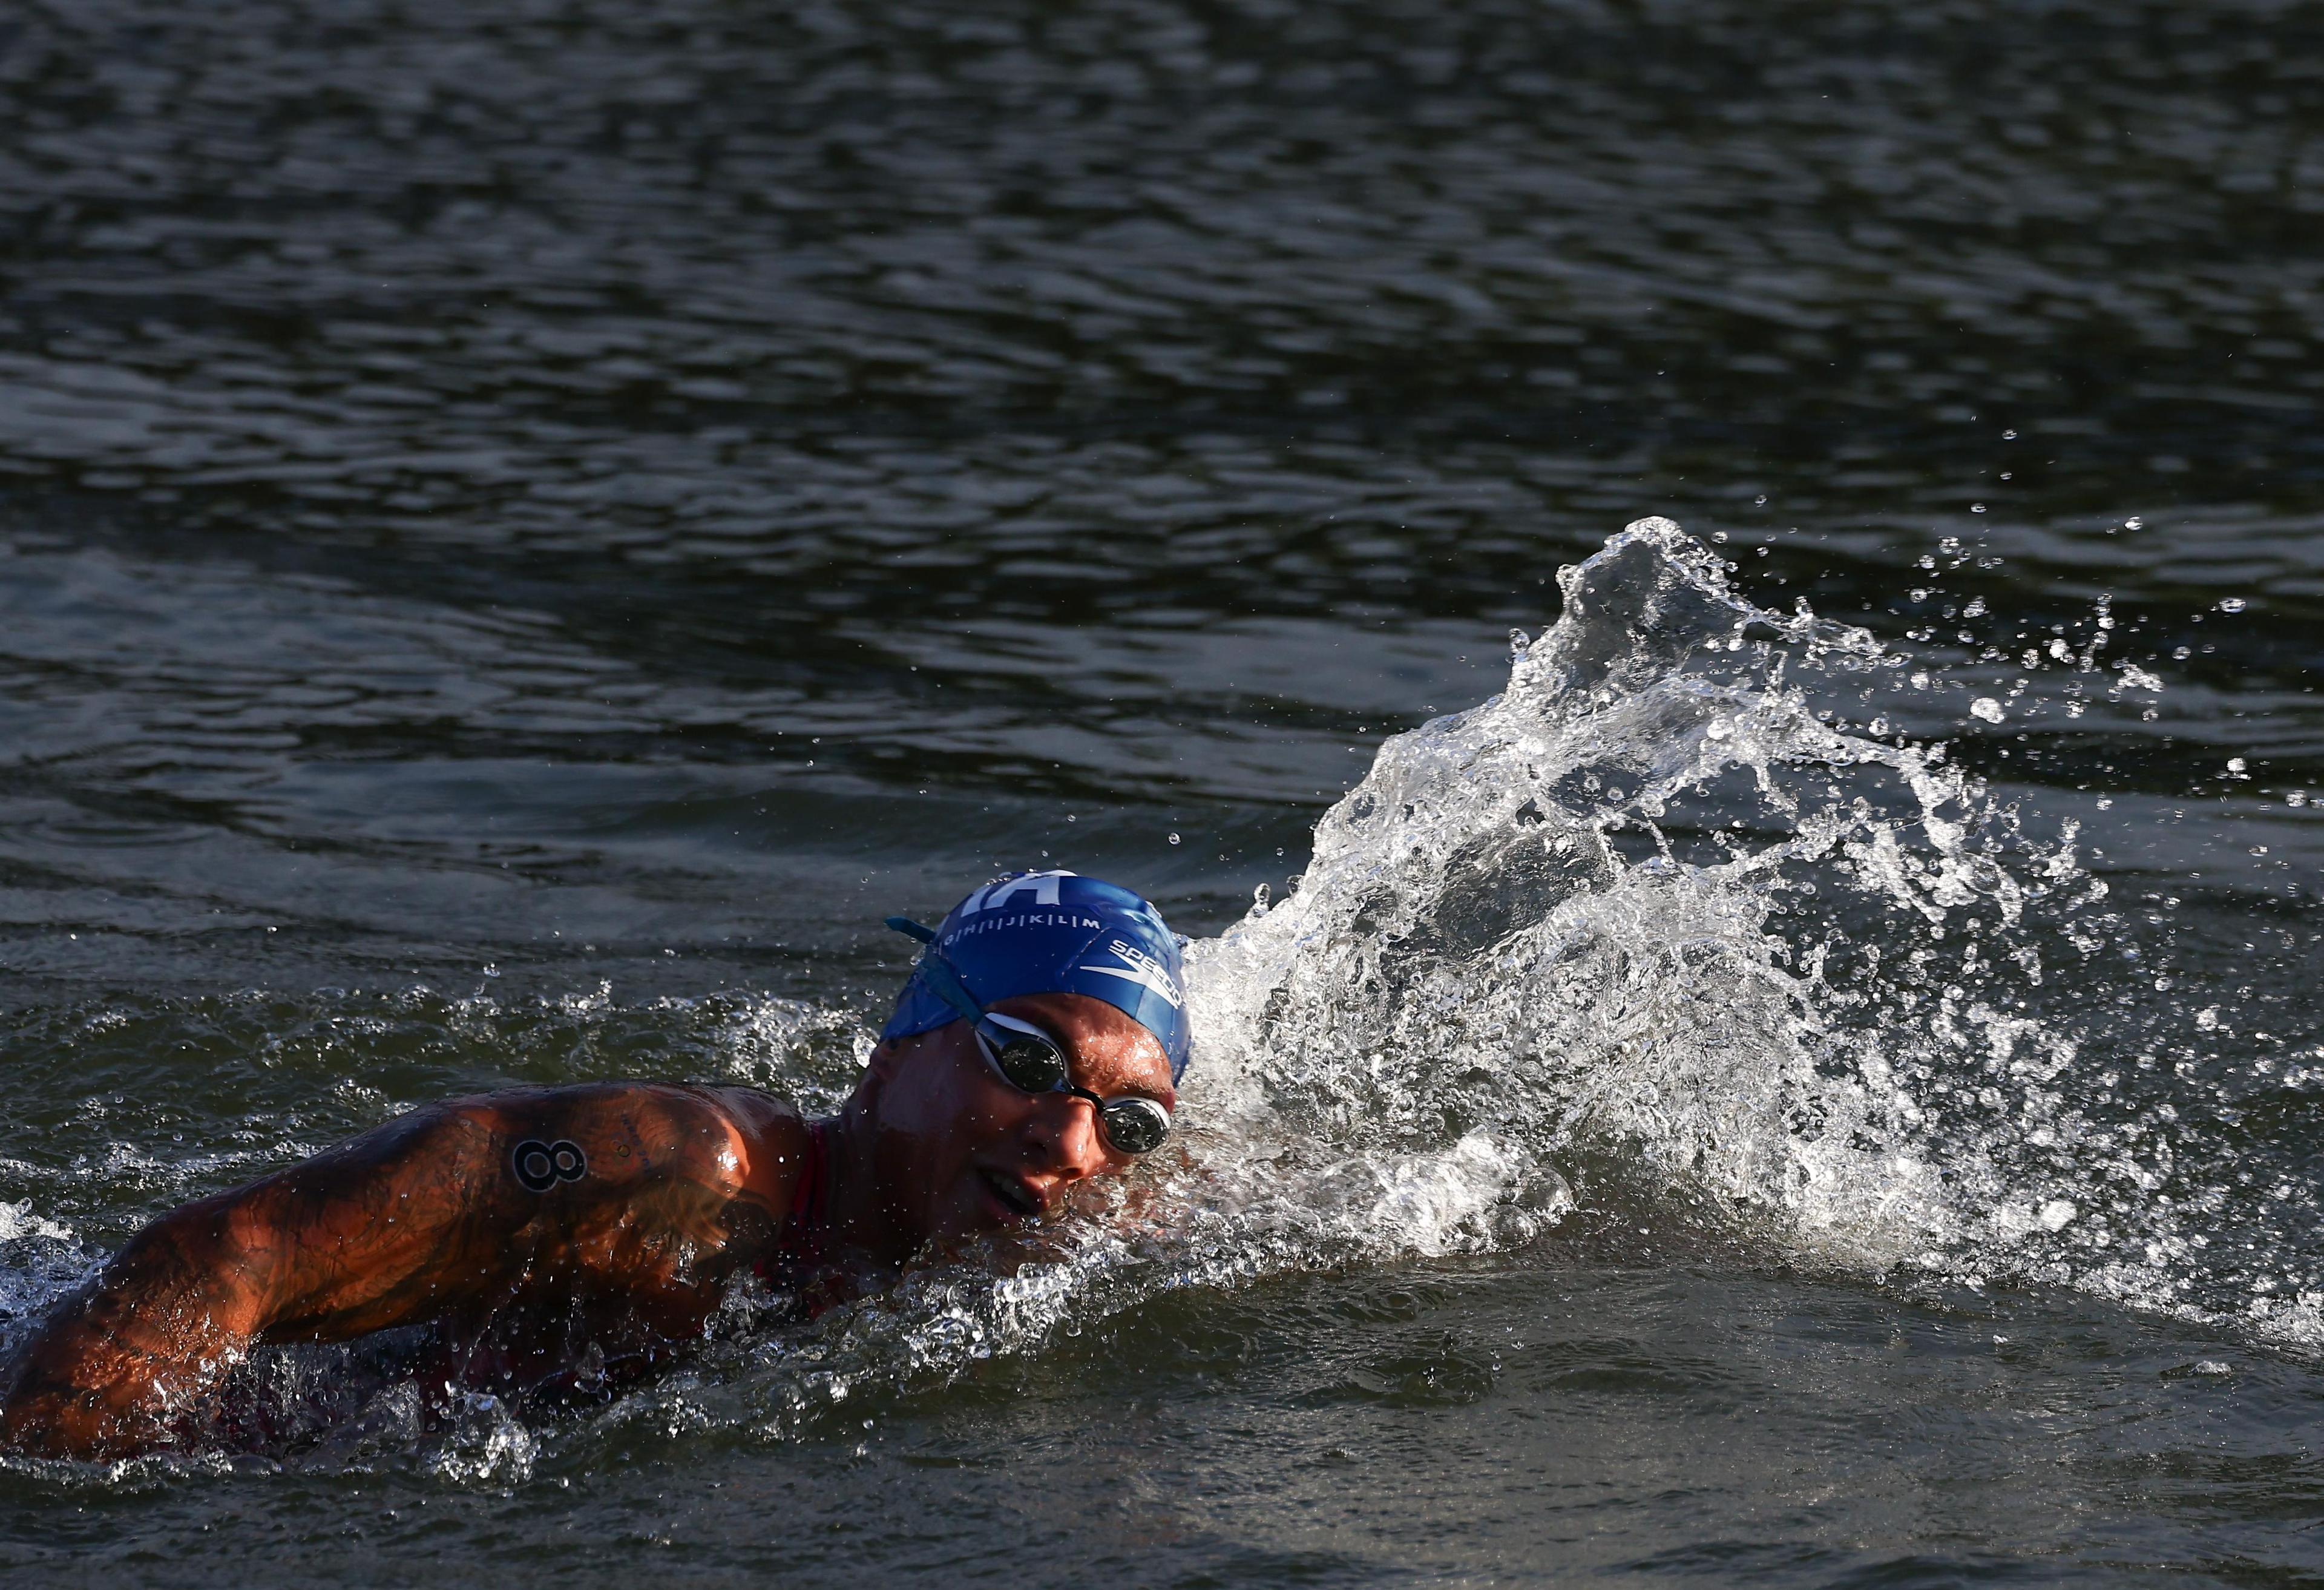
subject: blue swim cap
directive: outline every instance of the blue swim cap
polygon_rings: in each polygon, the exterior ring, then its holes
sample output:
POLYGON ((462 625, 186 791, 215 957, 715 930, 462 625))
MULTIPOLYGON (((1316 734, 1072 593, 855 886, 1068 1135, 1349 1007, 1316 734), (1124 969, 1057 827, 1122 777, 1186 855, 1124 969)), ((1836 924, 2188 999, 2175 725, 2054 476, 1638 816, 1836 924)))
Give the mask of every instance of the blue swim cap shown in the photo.
MULTIPOLYGON (((1167 1058, 1175 1086, 1186 1068, 1190 1049, 1179 942, 1150 902, 1120 886, 1062 871, 1008 874, 970 894, 945 918, 931 942, 982 1007, 1021 994, 1072 993, 1101 1000, 1130 1015, 1155 1037, 1167 1058)), ((901 991, 881 1038, 897 1039, 930 1031, 960 1018, 958 1012, 929 985, 925 970, 918 966, 901 991)))

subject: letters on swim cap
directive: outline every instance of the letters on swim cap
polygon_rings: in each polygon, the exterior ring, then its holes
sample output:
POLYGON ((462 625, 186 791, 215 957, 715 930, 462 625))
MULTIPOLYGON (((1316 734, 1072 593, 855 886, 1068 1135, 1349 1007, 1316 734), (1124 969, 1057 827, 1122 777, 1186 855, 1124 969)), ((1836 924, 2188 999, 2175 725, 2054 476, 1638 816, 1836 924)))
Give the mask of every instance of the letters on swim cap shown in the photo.
MULTIPOLYGON (((1098 999, 1127 1013, 1154 1035, 1170 1063, 1174 1084, 1183 1076, 1190 1051, 1179 942, 1150 902, 1121 887, 1063 870, 1007 874, 966 896, 942 921, 930 946, 950 963, 980 1005, 1028 994, 1073 993, 1098 999)), ((916 969, 900 993, 882 1039, 908 1037, 942 1027, 959 1016, 916 969)))

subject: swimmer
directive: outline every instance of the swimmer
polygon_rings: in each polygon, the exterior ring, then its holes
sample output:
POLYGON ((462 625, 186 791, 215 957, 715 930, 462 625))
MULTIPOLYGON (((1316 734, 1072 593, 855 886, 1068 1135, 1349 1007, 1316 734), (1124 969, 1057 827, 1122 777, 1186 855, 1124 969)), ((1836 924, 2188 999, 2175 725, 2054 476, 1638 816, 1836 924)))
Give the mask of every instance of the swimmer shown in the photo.
POLYGON ((780 1099, 750 1088, 610 1083, 496 1094, 423 1106, 267 1178, 172 1211, 137 1234, 0 1369, 0 1448, 53 1458, 108 1459, 196 1443, 224 1376, 254 1345, 344 1341, 401 1327, 425 1327, 428 1382, 520 1394, 574 1394, 607 1384, 609 1365, 633 1375, 704 1333, 733 1281, 754 1273, 813 1307, 844 1296, 945 1243, 1012 1227, 1053 1209, 1079 1184, 1123 1173, 1166 1139, 1189 1049, 1179 945, 1151 904, 1115 884, 1051 870, 1006 875, 967 896, 934 931, 889 918, 925 945, 856 1088, 836 1116, 810 1123, 780 1099))

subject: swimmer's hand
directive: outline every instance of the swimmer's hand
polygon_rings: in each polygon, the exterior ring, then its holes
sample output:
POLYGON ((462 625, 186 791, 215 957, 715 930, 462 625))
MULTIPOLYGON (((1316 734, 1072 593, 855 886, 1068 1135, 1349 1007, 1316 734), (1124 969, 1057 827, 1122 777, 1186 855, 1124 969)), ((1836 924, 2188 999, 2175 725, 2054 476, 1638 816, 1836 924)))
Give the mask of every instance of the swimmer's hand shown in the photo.
POLYGON ((339 1340, 419 1321, 488 1319, 495 1311, 579 1299, 618 1303, 665 1338, 699 1331, 731 1275, 766 1251, 788 1216, 807 1141, 805 1126, 787 1105, 751 1090, 604 1085, 495 1095, 418 1109, 276 1176, 174 1211, 139 1234, 43 1326, 0 1375, 0 1447, 53 1458, 111 1459, 181 1442, 200 1422, 210 1391, 252 1344, 339 1340))

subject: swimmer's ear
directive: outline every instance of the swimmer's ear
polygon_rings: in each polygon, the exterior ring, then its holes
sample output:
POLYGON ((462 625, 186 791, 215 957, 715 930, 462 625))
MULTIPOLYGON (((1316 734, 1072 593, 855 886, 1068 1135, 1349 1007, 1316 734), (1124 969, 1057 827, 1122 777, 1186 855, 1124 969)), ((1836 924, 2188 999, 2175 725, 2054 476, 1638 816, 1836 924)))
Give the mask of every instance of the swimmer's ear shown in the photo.
POLYGON ((900 1044, 892 1040, 882 1039, 871 1052, 866 1064, 866 1079, 874 1079, 882 1083, 892 1080, 902 1062, 904 1048, 909 1043, 900 1044))
POLYGON ((850 1105, 875 1110, 885 1087, 894 1081, 903 1064, 906 1054, 918 1041, 909 1038, 901 1041, 884 1039, 876 1044, 867 1059, 865 1069, 858 1077, 850 1105))

